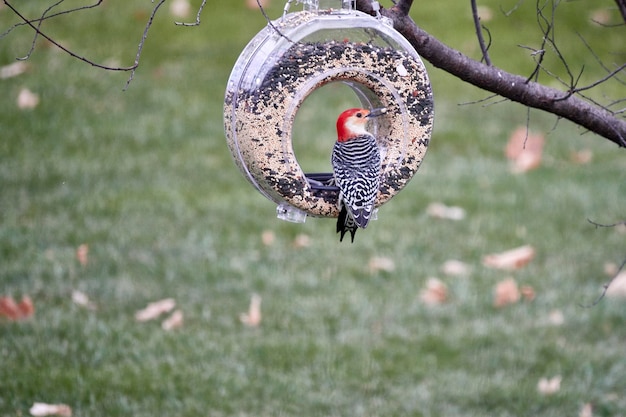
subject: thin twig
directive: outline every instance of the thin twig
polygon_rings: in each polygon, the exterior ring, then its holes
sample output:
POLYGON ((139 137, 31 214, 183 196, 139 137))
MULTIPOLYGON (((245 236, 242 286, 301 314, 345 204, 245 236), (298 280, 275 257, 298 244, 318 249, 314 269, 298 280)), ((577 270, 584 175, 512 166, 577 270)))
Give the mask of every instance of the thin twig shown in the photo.
POLYGON ((159 8, 163 5, 166 0, 160 0, 153 9, 144 29, 144 31, 138 47, 135 59, 134 64, 130 69, 131 73, 123 89, 123 92, 127 90, 134 77, 136 70, 139 66, 139 62, 145 41, 148 35, 148 32, 153 22, 155 16, 159 8))
POLYGON ((203 0, 197 12, 196 17, 196 21, 192 23, 179 22, 175 22, 176 25, 183 26, 199 26, 201 22, 200 21, 200 17, 204 7, 205 7, 207 0, 203 0))
POLYGON ((95 67, 107 70, 116 71, 133 71, 137 67, 138 63, 130 67, 112 67, 100 64, 78 55, 70 50, 66 48, 41 31, 29 20, 25 17, 6 0, 4 2, 25 24, 29 26, 34 30, 41 36, 50 42, 54 45, 68 54, 73 57, 89 64, 95 67))
POLYGON ((491 60, 488 53, 488 48, 485 44, 484 38, 483 37, 482 30, 480 22, 480 17, 478 14, 478 10, 476 0, 471 0, 472 13, 475 29, 479 44, 482 54, 482 58, 487 66, 492 66, 491 60))

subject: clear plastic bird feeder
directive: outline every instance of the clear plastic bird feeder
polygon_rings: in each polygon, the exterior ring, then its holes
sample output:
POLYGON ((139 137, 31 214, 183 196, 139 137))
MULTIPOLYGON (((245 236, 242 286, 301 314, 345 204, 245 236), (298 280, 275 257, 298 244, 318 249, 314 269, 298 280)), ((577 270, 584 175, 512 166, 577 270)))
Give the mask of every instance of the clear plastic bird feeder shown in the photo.
POLYGON ((402 189, 417 171, 428 147, 433 125, 433 101, 430 83, 422 61, 407 40, 383 17, 374 17, 352 9, 351 1, 337 0, 304 1, 304 11, 288 13, 291 2, 287 3, 282 17, 273 21, 253 38, 238 58, 229 79, 225 98, 224 119, 227 142, 236 164, 249 181, 264 195, 278 205, 278 218, 302 223, 308 215, 319 217, 338 217, 338 190, 332 183, 332 173, 304 173, 296 158, 292 144, 292 127, 298 110, 305 99, 315 90, 332 82, 342 82, 350 86, 364 108, 387 107, 386 115, 375 120, 370 130, 378 139, 383 158, 381 183, 376 206, 384 204, 402 189))

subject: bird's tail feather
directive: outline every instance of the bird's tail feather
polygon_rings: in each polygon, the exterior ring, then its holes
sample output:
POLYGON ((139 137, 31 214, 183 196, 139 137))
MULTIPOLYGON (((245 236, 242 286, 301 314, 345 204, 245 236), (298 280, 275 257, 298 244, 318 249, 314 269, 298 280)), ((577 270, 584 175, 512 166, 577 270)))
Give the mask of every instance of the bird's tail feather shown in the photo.
POLYGON ((353 244, 355 234, 358 227, 352 215, 348 211, 345 205, 342 203, 340 213, 337 221, 336 232, 340 234, 340 242, 343 240, 345 233, 349 231, 351 235, 351 241, 353 244))

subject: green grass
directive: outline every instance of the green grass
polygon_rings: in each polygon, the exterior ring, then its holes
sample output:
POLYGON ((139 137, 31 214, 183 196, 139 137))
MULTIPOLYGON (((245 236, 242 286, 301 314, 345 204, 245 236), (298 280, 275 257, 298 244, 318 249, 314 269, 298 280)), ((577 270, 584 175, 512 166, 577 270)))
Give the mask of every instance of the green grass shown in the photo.
MULTIPOLYGON (((223 95, 231 67, 247 41, 264 25, 262 16, 234 2, 216 2, 207 9, 200 28, 177 28, 163 12, 149 36, 141 66, 129 90, 121 92, 128 74, 106 73, 78 62, 41 42, 29 62, 29 73, 0 82, 0 295, 32 296, 37 314, 25 322, 0 321, 0 416, 25 416, 33 402, 67 403, 78 416, 576 416, 584 403, 592 402, 595 416, 623 416, 626 409, 625 301, 607 298, 591 309, 579 306, 594 301, 607 277, 602 272, 605 262, 620 262, 625 256, 625 235, 616 229, 595 229, 586 219, 609 223, 625 219, 626 159, 618 148, 563 121, 553 131, 554 117, 531 111, 531 130, 548 133, 542 168, 523 175, 512 175, 502 152, 511 130, 527 121, 525 108, 511 104, 458 106, 486 95, 431 68, 437 115, 432 145, 421 169, 406 189, 380 210, 378 221, 357 234, 355 244, 339 243, 332 219, 310 219, 300 226, 275 220, 274 205, 253 190, 236 168, 225 144, 222 119, 223 95), (138 324, 133 314, 153 300, 173 296, 186 317, 183 328, 162 332, 159 321, 138 324), (534 245, 538 255, 526 268, 508 273, 482 267, 483 255, 525 244, 534 245), (492 307, 492 286, 509 275, 536 290, 536 300, 499 309, 492 307), (418 296, 430 276, 437 276, 450 287, 449 303, 428 308, 418 296), (431 219, 424 210, 433 201, 464 207, 468 217, 458 222, 431 219), (238 321, 253 292, 263 296, 263 321, 259 329, 247 328, 238 321), (468 277, 447 277, 439 268, 448 259, 461 259, 473 268, 468 277), (41 105, 30 111, 17 110, 15 98, 23 86, 39 94, 41 105), (561 390, 550 397, 537 394, 538 379, 562 375, 561 390), (373 256, 391 257, 397 269, 370 273, 367 264, 373 256), (73 289, 85 292, 98 306, 94 312, 71 302, 73 289), (571 151, 592 149, 593 162, 581 166, 570 162, 571 151), (84 242, 89 245, 89 264, 84 267, 77 262, 74 250, 84 242), (552 310, 563 312, 563 326, 546 324, 552 310), (298 234, 308 234, 311 246, 298 249, 293 243, 298 234), (277 238, 272 246, 262 245, 262 231, 271 230, 277 238)), ((49 24, 50 33, 99 59, 130 63, 151 3, 109 5, 80 19, 49 24)), ((414 18, 458 48, 472 30, 465 4, 454 14, 431 4, 415 5, 414 18)), ((319 138, 331 131, 334 117, 327 103, 339 108, 352 99, 330 93, 311 97, 298 121, 298 128, 319 138)), ((23 29, 0 40, 0 66, 27 52, 30 40, 23 29)), ((327 162, 323 144, 298 136, 296 149, 312 168, 327 162)), ((511 22, 498 17, 493 24, 499 46, 523 43, 506 29, 511 22)), ((588 39, 599 37, 594 26, 582 26, 588 39)), ((0 11, 1 28, 12 21, 6 9, 0 11)), ((522 65, 527 56, 512 54, 510 65, 522 65)), ((274 3, 269 13, 277 17, 283 4, 274 3)))

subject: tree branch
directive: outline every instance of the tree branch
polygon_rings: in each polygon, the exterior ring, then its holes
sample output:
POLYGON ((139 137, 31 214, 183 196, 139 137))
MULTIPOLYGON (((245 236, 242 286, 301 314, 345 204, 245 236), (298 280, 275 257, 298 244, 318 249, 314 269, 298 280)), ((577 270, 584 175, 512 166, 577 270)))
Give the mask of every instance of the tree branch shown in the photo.
MULTIPOLYGON (((626 121, 617 117, 604 107, 594 105, 573 94, 545 86, 527 79, 521 76, 509 73, 499 68, 483 64, 446 45, 416 25, 406 11, 412 2, 399 0, 396 5, 388 9, 382 9, 381 14, 393 20, 394 26, 412 45, 421 56, 435 66, 475 86, 527 106, 545 111, 569 120, 613 142, 621 147, 626 147, 626 121)), ((356 0, 358 10, 372 14, 371 0, 356 0)))

